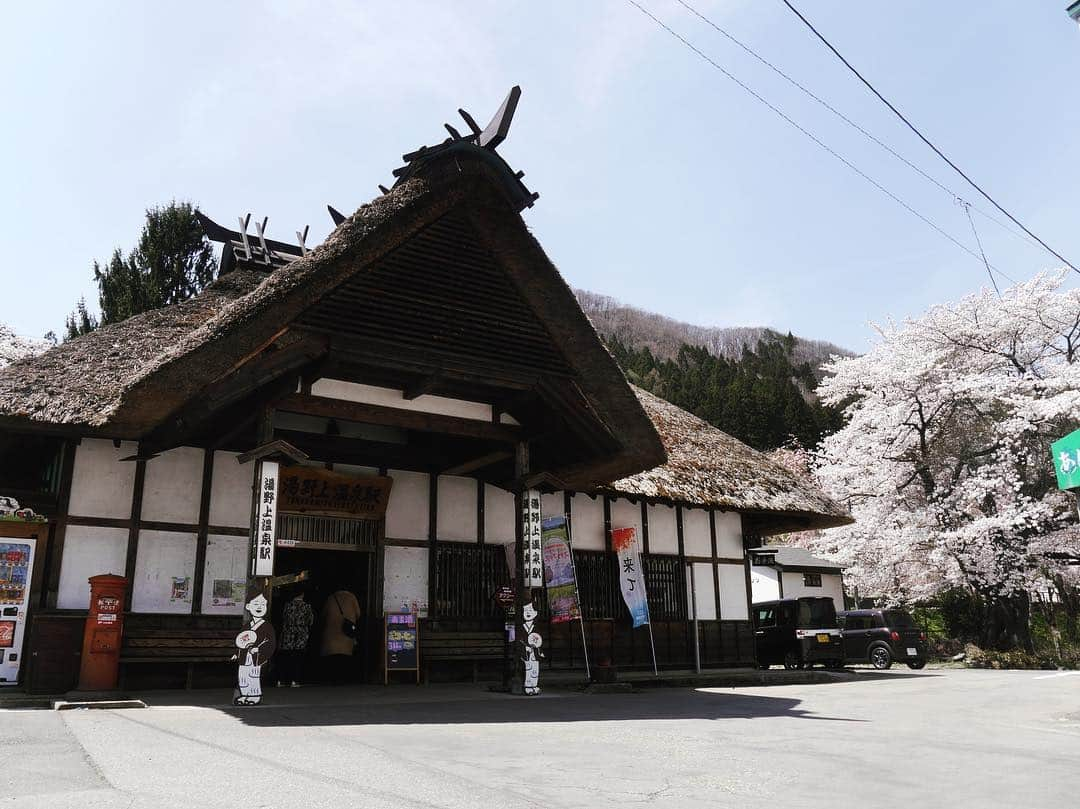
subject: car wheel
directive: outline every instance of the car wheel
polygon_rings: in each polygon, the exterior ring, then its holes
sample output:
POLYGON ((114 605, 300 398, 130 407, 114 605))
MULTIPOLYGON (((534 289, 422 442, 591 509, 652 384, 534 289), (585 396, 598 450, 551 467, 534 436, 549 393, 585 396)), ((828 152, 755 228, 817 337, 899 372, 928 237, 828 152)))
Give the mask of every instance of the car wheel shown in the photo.
POLYGON ((870 661, 874 668, 880 670, 886 670, 890 668, 892 664, 892 656, 890 650, 884 646, 877 646, 872 649, 870 653, 870 661))
POLYGON ((920 670, 924 668, 926 664, 926 660, 914 660, 907 663, 908 667, 913 670, 920 670))
POLYGON ((802 668, 803 664, 798 653, 794 651, 790 651, 785 655, 784 662, 784 668, 788 670, 796 670, 802 668))

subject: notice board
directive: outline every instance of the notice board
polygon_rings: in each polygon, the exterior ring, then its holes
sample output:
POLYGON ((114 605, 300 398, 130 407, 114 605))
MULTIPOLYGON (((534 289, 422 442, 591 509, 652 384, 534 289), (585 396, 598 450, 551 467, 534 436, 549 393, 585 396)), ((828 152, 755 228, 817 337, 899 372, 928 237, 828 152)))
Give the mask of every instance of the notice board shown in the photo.
POLYGON ((417 612, 391 612, 384 615, 384 684, 388 683, 390 671, 416 671, 416 682, 419 683, 419 626, 417 612))

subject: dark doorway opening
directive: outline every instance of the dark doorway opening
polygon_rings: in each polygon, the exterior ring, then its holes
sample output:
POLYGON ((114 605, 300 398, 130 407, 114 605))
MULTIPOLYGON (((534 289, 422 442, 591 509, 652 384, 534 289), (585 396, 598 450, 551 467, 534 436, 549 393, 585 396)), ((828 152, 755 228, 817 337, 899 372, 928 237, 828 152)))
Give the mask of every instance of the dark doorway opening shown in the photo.
MULTIPOLYGON (((277 548, 275 563, 275 577, 308 571, 311 576, 302 584, 284 586, 274 594, 271 616, 280 639, 283 626, 283 614, 286 603, 302 588, 314 611, 315 618, 302 666, 302 682, 372 682, 375 677, 381 638, 375 630, 373 618, 382 613, 373 603, 376 591, 372 579, 374 572, 373 553, 365 551, 313 548, 277 548), (335 594, 342 591, 353 593, 360 607, 360 617, 357 622, 358 634, 352 659, 347 662, 324 654, 324 639, 327 633, 340 632, 340 612, 327 606, 335 594)), ((340 596, 336 601, 348 609, 348 599, 340 596)))

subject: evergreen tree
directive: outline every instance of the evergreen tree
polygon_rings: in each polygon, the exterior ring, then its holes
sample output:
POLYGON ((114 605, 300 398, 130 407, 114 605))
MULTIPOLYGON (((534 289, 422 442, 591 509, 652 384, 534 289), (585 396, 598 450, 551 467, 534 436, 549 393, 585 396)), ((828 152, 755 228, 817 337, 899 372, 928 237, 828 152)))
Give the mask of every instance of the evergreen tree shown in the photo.
MULTIPOLYGON (((148 209, 138 243, 127 257, 117 248, 107 263, 94 262, 93 273, 99 291, 100 326, 115 323, 139 313, 181 302, 195 295, 214 279, 217 269, 212 246, 205 236, 196 216, 196 208, 190 203, 173 201, 166 205, 148 209)), ((81 300, 75 311, 68 317, 66 331, 67 340, 92 331, 99 323, 86 309, 85 300, 81 300)))

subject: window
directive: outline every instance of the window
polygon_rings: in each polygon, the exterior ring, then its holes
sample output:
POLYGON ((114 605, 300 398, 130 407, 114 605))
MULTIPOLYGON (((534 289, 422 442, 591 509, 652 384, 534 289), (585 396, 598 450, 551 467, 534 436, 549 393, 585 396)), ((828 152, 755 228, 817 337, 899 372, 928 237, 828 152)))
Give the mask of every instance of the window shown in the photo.
POLYGON ((805 587, 815 587, 819 588, 822 587, 822 578, 820 573, 803 573, 803 582, 805 587))
POLYGON ((837 625, 834 605, 831 599, 814 597, 815 598, 801 598, 798 602, 798 627, 803 628, 831 628, 837 625))
POLYGON ((441 617, 468 618, 497 618, 502 616, 503 612, 493 599, 496 587, 510 583, 502 546, 455 543, 437 543, 436 548, 436 603, 432 614, 441 617))
POLYGON ((44 436, 8 434, 0 436, 0 491, 6 494, 14 494, 17 500, 20 496, 33 495, 55 496, 58 487, 62 450, 62 439, 44 436))
POLYGON ((771 606, 765 607, 756 607, 754 611, 754 618, 755 626, 759 628, 775 625, 775 607, 771 606))

